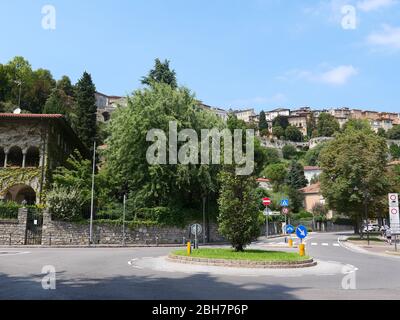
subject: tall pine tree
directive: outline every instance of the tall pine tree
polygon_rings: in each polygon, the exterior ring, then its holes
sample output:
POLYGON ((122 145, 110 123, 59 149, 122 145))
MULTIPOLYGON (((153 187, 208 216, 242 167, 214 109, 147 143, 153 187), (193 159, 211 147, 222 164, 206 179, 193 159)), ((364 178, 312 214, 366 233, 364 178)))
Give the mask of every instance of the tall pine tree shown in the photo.
POLYGON ((84 72, 82 77, 79 80, 76 86, 76 118, 75 129, 82 142, 91 150, 93 149, 93 143, 95 139, 96 135, 96 114, 97 108, 95 104, 95 86, 92 80, 91 75, 86 72, 84 72))
POLYGON ((259 130, 262 131, 268 129, 268 124, 266 119, 266 115, 264 111, 262 111, 260 112, 259 121, 259 130))
POLYGON ((148 76, 142 78, 142 84, 149 85, 151 87, 153 82, 164 83, 169 85, 174 89, 178 88, 177 87, 177 83, 176 74, 175 70, 171 70, 169 65, 170 61, 166 60, 162 63, 158 58, 155 60, 155 64, 154 69, 150 70, 148 76))

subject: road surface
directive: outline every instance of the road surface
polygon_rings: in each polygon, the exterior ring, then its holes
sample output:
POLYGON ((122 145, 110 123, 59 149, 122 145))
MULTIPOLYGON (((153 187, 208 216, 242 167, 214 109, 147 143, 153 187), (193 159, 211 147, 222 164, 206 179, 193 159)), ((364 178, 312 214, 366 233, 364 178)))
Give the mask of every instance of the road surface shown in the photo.
MULTIPOLYGON (((381 257, 355 252, 341 246, 338 242, 339 234, 313 234, 307 241, 307 252, 320 262, 318 267, 299 270, 242 270, 214 267, 183 266, 165 262, 163 257, 173 249, 169 248, 76 248, 72 249, 46 248, 24 248, 20 249, 0 248, 0 299, 184 299, 198 300, 205 299, 259 299, 263 300, 276 299, 400 299, 400 259, 395 257, 381 257), (54 266, 56 273, 56 290, 46 290, 42 288, 43 266, 54 266)), ((255 246, 267 249, 272 245, 279 246, 283 239, 273 239, 259 242, 255 246)))

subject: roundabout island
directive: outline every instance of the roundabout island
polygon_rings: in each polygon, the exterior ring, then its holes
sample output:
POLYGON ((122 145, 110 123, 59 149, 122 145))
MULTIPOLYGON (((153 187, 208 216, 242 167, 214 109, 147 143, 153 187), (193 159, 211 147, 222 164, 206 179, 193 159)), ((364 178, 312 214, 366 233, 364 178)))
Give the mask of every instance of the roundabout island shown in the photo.
POLYGON ((292 252, 256 250, 254 249, 242 251, 235 251, 234 249, 224 248, 201 248, 203 249, 192 250, 189 255, 188 250, 177 250, 170 253, 167 260, 176 263, 225 267, 248 268, 272 268, 276 269, 299 268, 303 268, 316 266, 317 262, 312 258, 308 256, 299 254, 292 252))

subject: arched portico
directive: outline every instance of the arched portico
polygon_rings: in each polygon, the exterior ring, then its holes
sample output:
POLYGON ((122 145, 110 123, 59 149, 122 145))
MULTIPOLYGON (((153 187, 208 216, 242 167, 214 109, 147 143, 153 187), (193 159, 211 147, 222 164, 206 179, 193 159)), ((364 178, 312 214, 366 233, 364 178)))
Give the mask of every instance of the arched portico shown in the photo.
POLYGON ((7 189, 5 193, 5 195, 4 200, 8 201, 12 201, 16 202, 20 204, 25 200, 28 205, 32 205, 36 204, 36 193, 33 188, 27 185, 23 184, 17 184, 7 189))

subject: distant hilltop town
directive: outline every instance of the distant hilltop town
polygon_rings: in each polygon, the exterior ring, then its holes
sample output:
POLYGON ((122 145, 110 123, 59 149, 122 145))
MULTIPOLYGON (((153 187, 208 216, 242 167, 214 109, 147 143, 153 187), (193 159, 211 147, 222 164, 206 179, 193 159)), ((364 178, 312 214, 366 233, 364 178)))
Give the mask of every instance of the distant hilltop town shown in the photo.
MULTIPOLYGON (((351 109, 346 107, 336 108, 329 108, 317 110, 313 110, 309 107, 303 107, 293 110, 281 107, 268 111, 264 111, 266 120, 271 130, 273 121, 279 116, 287 117, 289 124, 296 127, 306 136, 307 134, 307 124, 311 117, 318 118, 320 114, 327 113, 331 115, 337 120, 341 127, 350 119, 357 119, 368 120, 373 130, 376 132, 380 129, 387 131, 396 125, 400 125, 400 113, 371 111, 356 109, 351 109)), ((98 121, 105 122, 109 120, 112 113, 119 106, 126 106, 126 98, 118 96, 110 96, 97 92, 96 95, 97 115, 98 121)), ((204 109, 212 112, 225 121, 228 119, 228 115, 232 113, 239 119, 247 123, 253 123, 258 124, 260 119, 260 114, 256 112, 254 108, 242 110, 227 110, 220 108, 210 106, 200 102, 200 106, 204 109)))

